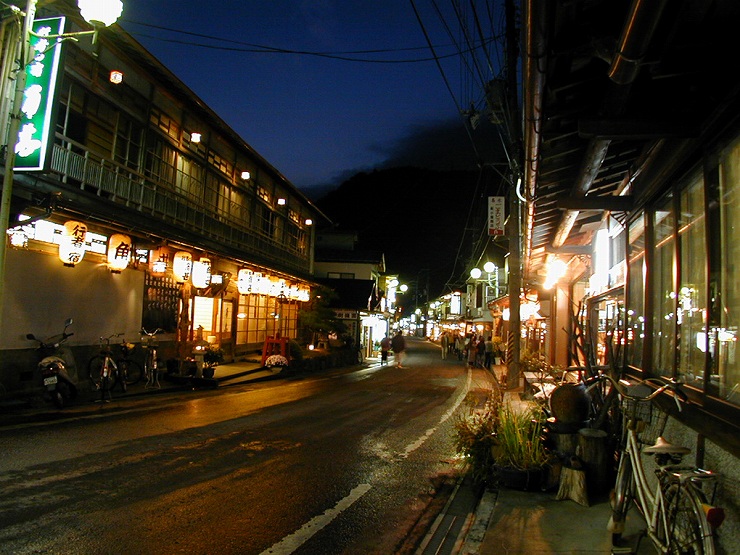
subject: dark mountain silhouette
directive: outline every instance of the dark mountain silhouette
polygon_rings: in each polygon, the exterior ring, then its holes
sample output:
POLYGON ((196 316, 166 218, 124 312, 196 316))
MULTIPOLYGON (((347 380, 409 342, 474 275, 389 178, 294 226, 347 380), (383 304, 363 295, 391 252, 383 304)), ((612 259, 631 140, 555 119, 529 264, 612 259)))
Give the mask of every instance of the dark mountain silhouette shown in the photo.
POLYGON ((486 232, 487 196, 501 193, 501 178, 493 171, 438 171, 413 167, 400 167, 357 174, 318 200, 316 204, 333 222, 336 229, 347 231, 356 231, 358 235, 358 250, 385 253, 387 272, 399 275, 402 282, 417 283, 420 300, 431 299, 451 290, 453 285, 461 285, 470 266, 470 257, 479 255, 481 238, 486 232))

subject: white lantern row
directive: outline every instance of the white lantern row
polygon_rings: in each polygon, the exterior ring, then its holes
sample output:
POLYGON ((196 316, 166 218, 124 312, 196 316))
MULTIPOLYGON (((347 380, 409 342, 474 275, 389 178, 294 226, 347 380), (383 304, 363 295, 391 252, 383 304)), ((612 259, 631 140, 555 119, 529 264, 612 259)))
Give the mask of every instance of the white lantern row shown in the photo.
POLYGON ((310 288, 296 285, 287 285, 284 279, 273 278, 251 270, 245 269, 240 269, 237 275, 237 287, 240 294, 259 294, 277 297, 282 296, 292 300, 307 302, 310 298, 310 288))

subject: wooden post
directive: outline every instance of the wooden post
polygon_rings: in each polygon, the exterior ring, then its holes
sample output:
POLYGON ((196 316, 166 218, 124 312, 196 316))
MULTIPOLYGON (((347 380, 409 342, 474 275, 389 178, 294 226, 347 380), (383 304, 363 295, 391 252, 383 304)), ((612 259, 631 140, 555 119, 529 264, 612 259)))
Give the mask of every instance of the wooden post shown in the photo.
POLYGON ((599 429, 585 428, 579 431, 578 445, 579 455, 584 464, 586 472, 586 477, 589 494, 603 494, 610 488, 609 478, 610 472, 607 455, 606 442, 607 435, 605 431, 599 429))

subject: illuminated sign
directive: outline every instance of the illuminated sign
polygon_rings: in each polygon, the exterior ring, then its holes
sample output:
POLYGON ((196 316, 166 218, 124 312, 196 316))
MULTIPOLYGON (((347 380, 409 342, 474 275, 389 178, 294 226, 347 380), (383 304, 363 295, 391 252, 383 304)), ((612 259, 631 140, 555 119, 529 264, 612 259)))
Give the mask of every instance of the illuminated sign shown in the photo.
POLYGON ((33 34, 30 38, 30 46, 33 59, 26 66, 26 85, 20 110, 20 122, 17 142, 15 146, 16 159, 15 170, 20 171, 44 170, 50 146, 50 138, 53 131, 51 123, 53 101, 55 94, 61 50, 61 42, 46 37, 64 33, 65 17, 34 20, 33 34))
POLYGON ((505 198, 501 196, 488 197, 488 232, 489 236, 493 236, 504 235, 505 213, 505 198))

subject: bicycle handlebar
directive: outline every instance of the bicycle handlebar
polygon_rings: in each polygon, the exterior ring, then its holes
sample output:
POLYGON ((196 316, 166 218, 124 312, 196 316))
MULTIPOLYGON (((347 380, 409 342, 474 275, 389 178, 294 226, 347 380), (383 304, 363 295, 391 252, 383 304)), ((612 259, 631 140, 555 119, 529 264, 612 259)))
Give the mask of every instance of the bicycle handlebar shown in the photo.
POLYGON ((673 398, 676 404, 678 411, 682 412, 682 407, 679 399, 688 405, 690 403, 689 399, 685 392, 681 389, 683 385, 682 383, 668 378, 649 378, 638 382, 644 384, 652 382, 662 384, 646 397, 642 397, 629 394, 626 389, 628 384, 623 384, 621 380, 618 381, 606 374, 601 374, 595 378, 600 381, 607 380, 614 386, 620 396, 629 400, 646 402, 651 401, 665 391, 670 390, 673 394, 673 398))
POLYGON ((154 336, 158 333, 162 331, 164 331, 160 328, 156 328, 154 331, 150 332, 146 331, 146 329, 142 327, 141 332, 142 333, 149 336, 154 336))

